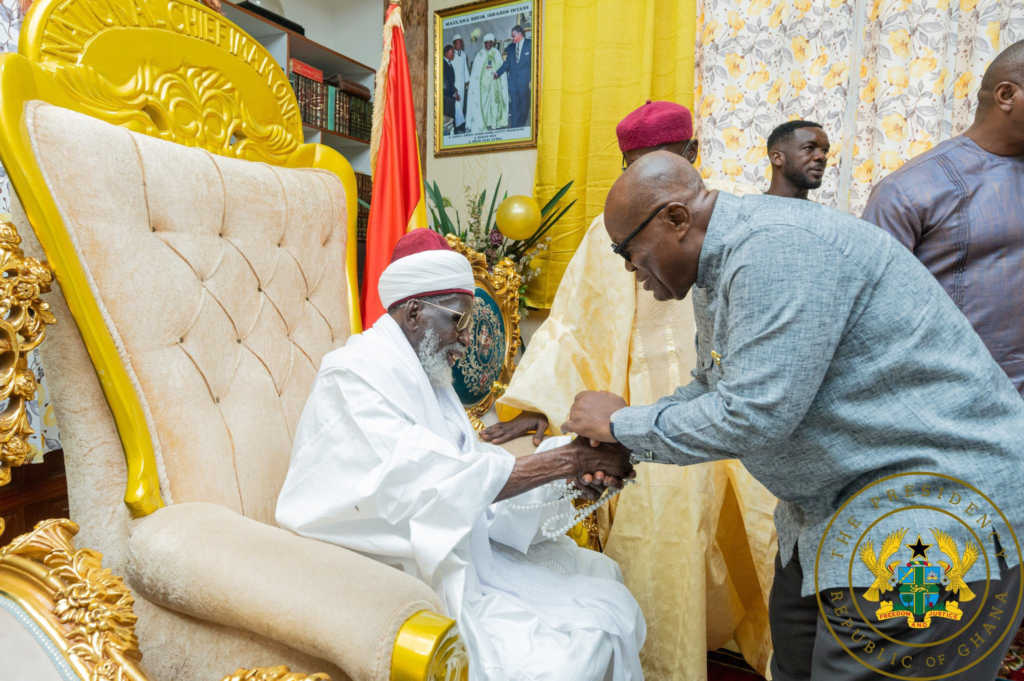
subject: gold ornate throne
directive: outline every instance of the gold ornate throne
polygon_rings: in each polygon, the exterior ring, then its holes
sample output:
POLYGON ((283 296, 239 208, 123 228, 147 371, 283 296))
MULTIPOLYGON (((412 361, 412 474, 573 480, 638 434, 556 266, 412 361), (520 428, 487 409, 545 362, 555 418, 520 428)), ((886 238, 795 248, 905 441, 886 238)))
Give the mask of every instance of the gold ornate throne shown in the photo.
POLYGON ((503 258, 489 271, 485 255, 474 251, 452 234, 445 238, 453 248, 468 259, 472 267, 476 285, 474 322, 472 343, 466 355, 455 367, 455 388, 474 427, 479 431, 484 427, 482 419, 506 389, 515 367, 515 359, 520 346, 520 330, 519 293, 521 278, 510 258, 503 258))
POLYGON ((71 511, 82 544, 103 553, 106 567, 125 577, 133 597, 139 648, 154 679, 214 679, 235 668, 286 665, 299 672, 327 672, 336 680, 466 678, 464 649, 434 592, 410 576, 335 546, 298 537, 274 526, 276 498, 287 471, 293 434, 321 358, 359 330, 354 247, 356 193, 353 170, 340 154, 320 145, 304 144, 297 106, 285 73, 266 50, 222 16, 190 0, 35 0, 22 29, 19 53, 0 56, 0 155, 18 198, 12 216, 30 255, 47 258, 57 278, 49 304, 59 320, 40 347, 64 441, 71 511))

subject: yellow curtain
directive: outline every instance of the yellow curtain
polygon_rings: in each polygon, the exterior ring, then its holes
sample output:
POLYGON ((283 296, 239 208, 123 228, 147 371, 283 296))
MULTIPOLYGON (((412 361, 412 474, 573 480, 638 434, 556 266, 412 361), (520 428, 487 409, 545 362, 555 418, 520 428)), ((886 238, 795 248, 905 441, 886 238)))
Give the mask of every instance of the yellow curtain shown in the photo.
POLYGON ((561 204, 577 199, 577 203, 549 233, 553 242, 532 261, 539 271, 527 288, 526 301, 532 307, 549 308, 567 265, 593 219, 602 212, 608 190, 621 172, 621 158, 615 135, 616 123, 647 100, 669 100, 693 108, 696 0, 546 0, 544 10, 538 156, 534 195, 542 205, 571 179, 575 184, 561 204))

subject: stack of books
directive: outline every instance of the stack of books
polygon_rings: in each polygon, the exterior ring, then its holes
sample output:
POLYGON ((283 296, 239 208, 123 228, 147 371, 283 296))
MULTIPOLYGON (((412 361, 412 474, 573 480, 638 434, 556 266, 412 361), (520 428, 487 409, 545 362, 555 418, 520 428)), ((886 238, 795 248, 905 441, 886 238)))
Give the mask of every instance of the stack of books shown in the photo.
POLYGON ((366 141, 370 141, 372 126, 372 103, 360 97, 344 91, 330 82, 346 81, 338 76, 331 76, 326 83, 322 71, 295 59, 290 59, 291 71, 290 80, 297 97, 301 118, 308 125, 340 133, 366 141))
POLYGON ((372 102, 353 97, 350 97, 351 101, 351 111, 349 117, 350 136, 369 141, 371 137, 373 112, 372 102))
POLYGON ((327 92, 323 82, 323 72, 293 58, 290 62, 291 67, 290 80, 297 99, 300 115, 304 123, 315 127, 327 128, 327 117, 324 105, 327 92))

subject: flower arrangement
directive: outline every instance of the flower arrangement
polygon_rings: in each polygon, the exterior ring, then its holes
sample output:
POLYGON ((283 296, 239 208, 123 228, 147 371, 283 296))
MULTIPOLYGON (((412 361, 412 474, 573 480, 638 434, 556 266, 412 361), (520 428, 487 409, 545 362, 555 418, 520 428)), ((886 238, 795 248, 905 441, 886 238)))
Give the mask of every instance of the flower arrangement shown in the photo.
POLYGON ((443 236, 453 235, 476 252, 483 253, 490 270, 505 257, 511 259, 522 282, 520 293, 520 313, 524 320, 528 312, 523 301, 526 285, 537 275, 537 270, 529 266, 532 259, 550 246, 551 237, 545 235, 574 204, 575 200, 558 209, 558 204, 572 185, 571 181, 560 189, 544 207, 538 209, 535 201, 528 197, 517 196, 509 197, 507 191, 499 203, 501 182, 501 177, 487 204, 488 190, 475 194, 466 186, 466 206, 467 220, 463 223, 460 213, 453 207, 449 198, 443 196, 436 182, 425 187, 431 203, 432 228, 443 236), (449 208, 455 213, 455 221, 448 215, 449 208))

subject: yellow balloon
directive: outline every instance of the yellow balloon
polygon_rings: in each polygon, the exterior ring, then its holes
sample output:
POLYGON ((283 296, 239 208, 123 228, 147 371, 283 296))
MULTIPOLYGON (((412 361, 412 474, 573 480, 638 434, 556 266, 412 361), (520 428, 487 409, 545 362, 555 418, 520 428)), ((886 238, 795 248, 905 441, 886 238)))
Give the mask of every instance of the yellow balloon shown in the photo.
POLYGON ((538 204, 532 197, 521 196, 510 196, 499 205, 496 216, 497 228, 506 238, 513 240, 525 240, 534 234, 540 226, 542 222, 541 212, 538 204))

